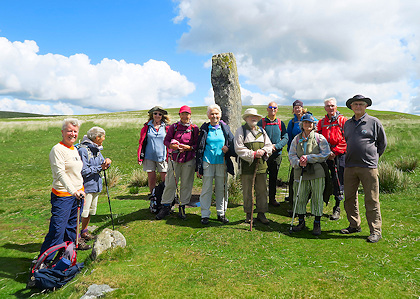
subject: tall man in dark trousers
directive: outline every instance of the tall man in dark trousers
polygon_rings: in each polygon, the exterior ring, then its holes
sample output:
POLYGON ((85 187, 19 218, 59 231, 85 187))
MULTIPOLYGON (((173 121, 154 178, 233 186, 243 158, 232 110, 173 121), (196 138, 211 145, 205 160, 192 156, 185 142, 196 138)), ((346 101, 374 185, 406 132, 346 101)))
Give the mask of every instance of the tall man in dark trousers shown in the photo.
POLYGON ((379 197, 379 186, 378 171, 377 167, 379 158, 385 151, 387 144, 386 134, 380 121, 376 118, 371 116, 366 113, 366 108, 372 104, 371 99, 360 95, 356 95, 346 102, 346 106, 354 112, 354 116, 345 123, 344 128, 344 133, 347 144, 347 150, 345 162, 344 183, 345 200, 344 205, 349 223, 349 227, 341 230, 341 234, 347 234, 356 233, 361 231, 361 221, 359 213, 358 194, 357 190, 361 181, 364 190, 365 198, 366 219, 370 229, 370 234, 366 241, 373 243, 377 243, 382 237, 381 228, 382 222, 381 217, 379 197))
POLYGON ((341 115, 337 110, 337 103, 335 98, 329 98, 324 101, 324 108, 327 113, 325 117, 320 120, 317 125, 317 129, 318 133, 323 135, 327 140, 330 146, 331 152, 326 162, 330 171, 334 189, 333 193, 335 197, 335 205, 333 209, 333 213, 330 217, 331 220, 338 220, 340 216, 340 202, 343 200, 344 184, 345 155, 347 146, 344 136, 344 125, 347 120, 345 116, 341 115))
POLYGON ((266 132, 269 137, 272 144, 272 153, 267 162, 267 172, 269 176, 269 205, 277 208, 280 204, 275 200, 276 193, 277 181, 278 173, 282 158, 282 149, 288 142, 288 136, 284 122, 277 118, 276 114, 278 110, 278 105, 274 102, 269 102, 267 109, 267 117, 263 118, 258 122, 258 126, 262 127, 266 132))

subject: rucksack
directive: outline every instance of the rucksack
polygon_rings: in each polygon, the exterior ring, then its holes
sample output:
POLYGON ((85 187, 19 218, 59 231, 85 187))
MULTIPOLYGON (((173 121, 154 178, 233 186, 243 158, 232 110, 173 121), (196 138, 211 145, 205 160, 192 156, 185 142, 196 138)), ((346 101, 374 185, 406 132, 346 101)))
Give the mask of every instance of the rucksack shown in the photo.
POLYGON ((86 148, 88 155, 88 160, 91 160, 94 156, 90 148, 86 144, 80 143, 76 143, 78 144, 74 145, 76 149, 85 148, 86 148))
POLYGON ((51 290, 62 286, 75 276, 83 267, 83 263, 77 264, 77 255, 75 245, 73 242, 67 241, 60 244, 52 246, 39 256, 37 260, 33 261, 33 265, 30 270, 30 277, 27 285, 28 289, 34 286, 42 290, 47 289, 51 290), (50 262, 44 262, 52 256, 55 256, 50 262))
POLYGON ((165 183, 164 181, 160 183, 154 188, 150 197, 150 204, 149 208, 152 213, 158 213, 161 207, 161 205, 162 195, 165 187, 165 183))
POLYGON ((280 132, 282 132, 281 125, 281 121, 276 118, 276 122, 270 123, 272 122, 267 123, 266 120, 266 118, 262 118, 262 128, 265 129, 266 125, 278 125, 278 126, 280 130, 280 132))

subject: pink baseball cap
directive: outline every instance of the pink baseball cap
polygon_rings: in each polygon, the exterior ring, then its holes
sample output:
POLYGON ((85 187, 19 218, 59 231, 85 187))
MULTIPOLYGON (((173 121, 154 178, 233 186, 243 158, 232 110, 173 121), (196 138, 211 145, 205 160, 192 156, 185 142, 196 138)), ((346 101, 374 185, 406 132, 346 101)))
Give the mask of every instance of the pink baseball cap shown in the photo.
POLYGON ((185 105, 181 107, 179 111, 179 113, 187 112, 187 113, 191 114, 191 110, 189 106, 185 105))

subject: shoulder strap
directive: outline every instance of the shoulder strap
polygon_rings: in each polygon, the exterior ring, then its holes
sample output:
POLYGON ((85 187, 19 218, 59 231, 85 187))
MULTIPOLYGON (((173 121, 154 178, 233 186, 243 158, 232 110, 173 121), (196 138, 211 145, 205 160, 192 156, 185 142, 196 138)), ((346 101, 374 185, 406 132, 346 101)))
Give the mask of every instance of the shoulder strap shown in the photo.
POLYGON ((266 119, 265 116, 262 120, 262 126, 264 130, 266 126, 266 119))

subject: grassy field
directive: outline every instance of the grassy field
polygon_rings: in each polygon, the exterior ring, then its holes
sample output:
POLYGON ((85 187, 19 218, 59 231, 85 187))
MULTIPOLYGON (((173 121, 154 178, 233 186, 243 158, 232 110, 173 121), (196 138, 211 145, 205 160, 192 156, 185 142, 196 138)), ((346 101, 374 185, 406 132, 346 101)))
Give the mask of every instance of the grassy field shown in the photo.
MULTIPOLYGON (((31 297, 68 298, 80 298, 91 284, 107 284, 116 289, 105 298, 348 298, 420 298, 420 191, 420 178, 418 169, 406 174, 407 188, 397 193, 381 194, 381 206, 383 221, 383 240, 375 244, 365 242, 369 232, 363 212, 363 193, 360 197, 362 216, 362 233, 350 236, 342 235, 338 231, 348 225, 344 211, 338 221, 329 221, 328 216, 332 211, 332 204, 325 207, 322 219, 322 236, 313 237, 310 230, 290 235, 288 231, 291 220, 287 212, 289 205, 283 201, 285 190, 278 188, 277 199, 282 203, 279 208, 271 208, 267 216, 271 223, 267 227, 257 222, 253 231, 249 233, 249 226, 243 223, 245 216, 241 204, 230 204, 227 213, 230 223, 224 226, 212 219, 208 228, 200 225, 200 208, 187 208, 187 221, 178 220, 175 214, 162 221, 156 221, 148 209, 148 188, 142 186, 138 194, 129 194, 130 177, 137 167, 136 154, 140 129, 147 117, 144 111, 81 116, 82 123, 80 138, 92 125, 99 125, 107 131, 103 154, 110 157, 121 175, 119 182, 110 192, 116 228, 127 238, 127 248, 105 252, 95 261, 90 261, 89 252, 78 252, 78 262, 85 261, 85 268, 73 281, 60 290, 45 295, 25 288, 30 262, 37 255, 48 228, 50 213, 49 195, 51 186, 51 172, 48 160, 48 154, 52 146, 61 140, 60 128, 63 117, 43 117, 0 120, 0 143, 2 151, 0 168, 0 298, 27 298, 31 297)), ((420 117, 406 114, 368 110, 369 114, 378 117, 384 124, 389 144, 381 160, 394 164, 398 159, 415 158, 419 160, 417 132, 420 128, 420 117)), ((106 194, 100 196, 98 211, 90 223, 97 227, 95 234, 107 227, 112 229, 106 194)), ((193 111, 193 121, 199 125, 206 120, 204 107, 195 107, 193 111)), ((283 181, 287 180, 288 167, 287 156, 283 152, 283 162, 278 175, 283 181)), ((280 107, 278 116, 287 123, 292 114, 291 107, 280 107)), ((323 107, 310 107, 311 112, 319 119, 324 115, 323 107)), ((200 182, 196 178, 194 194, 200 194, 200 182)), ((352 115, 350 109, 340 108, 341 112, 348 117, 352 115)), ((172 120, 176 120, 176 109, 169 109, 172 120)), ((313 216, 307 222, 312 229, 313 216)), ((264 107, 257 107, 260 113, 264 113, 264 107)), ((212 206, 212 218, 217 213, 212 206)))

